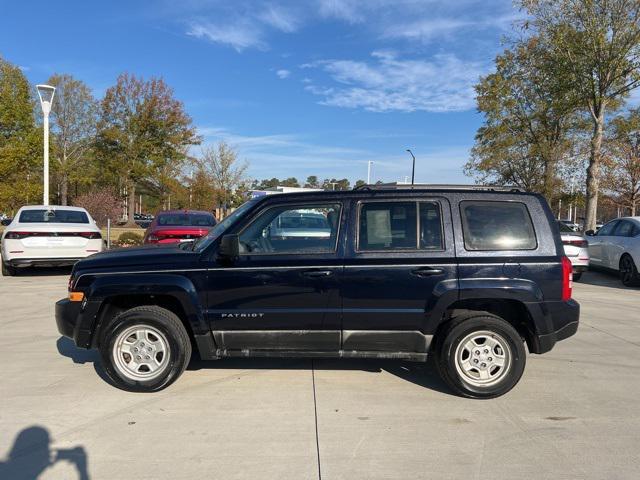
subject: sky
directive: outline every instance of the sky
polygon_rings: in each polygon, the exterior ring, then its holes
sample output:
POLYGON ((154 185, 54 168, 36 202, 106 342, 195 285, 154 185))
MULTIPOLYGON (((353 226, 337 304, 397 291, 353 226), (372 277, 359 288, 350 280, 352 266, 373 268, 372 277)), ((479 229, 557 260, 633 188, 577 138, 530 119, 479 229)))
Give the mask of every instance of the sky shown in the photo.
POLYGON ((86 82, 98 98, 125 71, 144 77, 162 76, 185 106, 207 145, 224 139, 237 149, 241 159, 247 161, 251 178, 296 177, 302 181, 308 176, 366 179, 368 161, 372 161, 372 181, 403 181, 412 174, 409 147, 416 156, 416 183, 471 183, 462 170, 483 117, 476 110, 473 85, 493 68, 493 59, 503 48, 503 40, 521 14, 509 0, 159 0, 28 2, 0 0, 0 56, 21 67, 32 83, 43 83, 52 73, 68 73, 86 82))

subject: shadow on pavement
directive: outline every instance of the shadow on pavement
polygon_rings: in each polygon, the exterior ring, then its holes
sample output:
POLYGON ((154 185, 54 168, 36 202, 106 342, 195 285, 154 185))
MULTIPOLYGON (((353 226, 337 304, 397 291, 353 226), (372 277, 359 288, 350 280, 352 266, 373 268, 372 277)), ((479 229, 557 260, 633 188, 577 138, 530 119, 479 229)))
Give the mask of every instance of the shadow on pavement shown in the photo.
MULTIPOLYGON (((402 379, 422 387, 443 393, 452 394, 441 380, 430 362, 426 363, 369 359, 330 359, 316 358, 312 359, 294 358, 230 358, 219 360, 206 361, 200 360, 195 353, 187 368, 191 371, 214 369, 245 369, 268 370, 332 370, 356 370, 374 373, 385 371, 402 379)), ((69 339, 61 336, 56 343, 59 353, 77 364, 92 363, 97 374, 107 383, 113 385, 102 366, 99 353, 95 350, 87 350, 79 348, 69 339)))
POLYGON ((577 284, 584 284, 602 287, 613 288, 625 290, 639 291, 638 287, 628 287, 624 286, 616 273, 588 270, 590 271, 584 272, 580 280, 577 284))
POLYGON ((430 361, 426 363, 369 359, 326 359, 318 358, 312 359, 288 358, 232 358, 209 361, 202 361, 194 357, 186 370, 219 369, 244 369, 295 370, 329 370, 333 371, 346 370, 356 370, 374 373, 385 371, 415 385, 449 395, 454 395, 439 377, 430 361))
POLYGON ((62 461, 67 462, 76 467, 78 480, 89 480, 87 452, 80 446, 68 449, 52 449, 50 443, 51 441, 49 431, 41 426, 35 425, 24 429, 18 433, 11 448, 4 461, 0 461, 0 479, 36 479, 49 468, 62 461))

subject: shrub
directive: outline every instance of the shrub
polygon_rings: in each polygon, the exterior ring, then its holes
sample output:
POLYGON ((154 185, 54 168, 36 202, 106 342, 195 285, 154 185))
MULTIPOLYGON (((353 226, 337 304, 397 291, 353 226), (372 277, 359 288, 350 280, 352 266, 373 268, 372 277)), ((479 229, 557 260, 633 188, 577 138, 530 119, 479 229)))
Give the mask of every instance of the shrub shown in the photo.
POLYGON ((119 237, 117 243, 116 241, 116 246, 121 248, 142 245, 143 241, 143 236, 139 234, 132 232, 123 232, 119 237))

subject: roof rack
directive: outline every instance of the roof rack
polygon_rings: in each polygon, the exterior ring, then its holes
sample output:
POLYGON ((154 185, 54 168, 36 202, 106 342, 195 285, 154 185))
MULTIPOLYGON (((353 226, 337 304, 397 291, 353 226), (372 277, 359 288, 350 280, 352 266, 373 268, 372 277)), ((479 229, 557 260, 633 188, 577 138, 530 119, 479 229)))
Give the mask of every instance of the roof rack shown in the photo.
POLYGON ((510 185, 476 185, 454 184, 415 184, 393 183, 384 183, 380 184, 365 184, 354 188, 354 190, 391 190, 395 189, 404 190, 422 189, 435 190, 458 190, 481 191, 512 192, 522 192, 526 191, 519 187, 510 185))

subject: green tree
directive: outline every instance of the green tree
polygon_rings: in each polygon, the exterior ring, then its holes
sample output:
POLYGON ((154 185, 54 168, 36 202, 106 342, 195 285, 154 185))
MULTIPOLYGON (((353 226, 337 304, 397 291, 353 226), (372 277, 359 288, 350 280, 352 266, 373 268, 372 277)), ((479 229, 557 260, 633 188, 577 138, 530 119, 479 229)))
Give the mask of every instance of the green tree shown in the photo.
POLYGON ((255 189, 259 190, 263 190, 271 188, 274 188, 282 184, 281 183, 281 182, 278 178, 274 177, 270 179, 264 179, 258 183, 255 189))
POLYGON ((164 195, 168 192, 167 182, 179 169, 187 158, 187 148, 192 145, 199 144, 200 140, 190 118, 184 110, 184 105, 173 97, 173 92, 162 79, 153 78, 147 81, 126 73, 119 76, 115 85, 108 89, 101 103, 101 108, 96 145, 96 150, 100 163, 105 164, 105 174, 110 175, 114 183, 120 181, 128 199, 128 224, 133 225, 133 216, 135 212, 135 195, 136 187, 143 183, 164 195))
POLYGON ((321 187, 325 190, 350 190, 350 184, 349 180, 345 178, 339 179, 340 180, 333 178, 329 179, 324 179, 321 187))
POLYGON ((305 183, 304 187, 307 188, 313 188, 318 189, 320 188, 320 184, 317 176, 313 175, 314 176, 308 176, 305 183))
POLYGON ((300 187, 300 184, 296 177, 290 177, 282 181, 281 185, 283 186, 292 187, 300 187))
POLYGON ((567 79, 567 85, 574 93, 591 118, 592 126, 589 161, 586 182, 586 214, 585 229, 595 229, 597 211, 602 143, 607 112, 617 107, 628 93, 640 85, 640 0, 521 0, 521 4, 531 17, 530 25, 544 41, 558 72, 567 79))
POLYGON ((361 179, 360 179, 356 181, 354 185, 354 188, 357 188, 367 184, 367 182, 361 179))
POLYGON ((0 210, 15 211, 24 204, 40 202, 42 193, 42 135, 36 125, 34 115, 34 102, 29 83, 20 69, 0 58, 0 210))
POLYGON ((49 78, 47 83, 56 87, 56 90, 51 112, 51 127, 54 145, 53 152, 53 158, 60 189, 60 202, 63 206, 68 204, 69 186, 70 180, 87 180, 91 155, 90 150, 95 139, 97 116, 97 103, 87 85, 67 74, 55 74, 49 78))
POLYGON ((565 90, 563 80, 555 68, 546 50, 536 36, 515 44, 495 58, 496 71, 480 79, 476 86, 478 110, 484 114, 484 122, 476 134, 476 142, 471 153, 471 158, 465 167, 465 172, 474 176, 484 183, 511 184, 542 193, 551 201, 559 188, 558 168, 570 153, 579 121, 573 97, 565 90))

